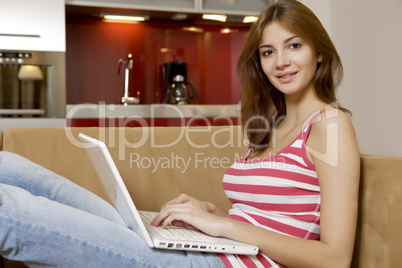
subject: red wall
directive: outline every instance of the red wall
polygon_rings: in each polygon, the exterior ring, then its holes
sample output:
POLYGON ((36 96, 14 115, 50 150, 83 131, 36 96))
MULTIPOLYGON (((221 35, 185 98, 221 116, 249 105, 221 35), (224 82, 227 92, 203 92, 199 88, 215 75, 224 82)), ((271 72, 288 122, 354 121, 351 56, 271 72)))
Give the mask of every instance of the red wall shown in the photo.
POLYGON ((138 90, 141 94, 141 104, 163 103, 164 89, 162 79, 162 69, 163 63, 175 60, 188 62, 188 78, 196 87, 198 91, 198 98, 191 104, 233 104, 239 101, 240 86, 235 71, 237 60, 248 33, 248 28, 234 28, 235 32, 224 34, 219 33, 222 27, 216 26, 196 26, 205 29, 203 33, 188 32, 181 28, 188 26, 195 26, 169 21, 151 21, 135 24, 111 23, 104 22, 97 18, 67 15, 66 33, 67 37, 67 50, 66 54, 67 70, 67 103, 71 104, 104 102, 119 104, 124 91, 124 68, 117 75, 117 64, 120 58, 125 59, 129 53, 133 54, 134 64, 134 69, 130 71, 130 96, 135 96, 138 90), (160 52, 162 48, 168 48, 171 53, 160 52))

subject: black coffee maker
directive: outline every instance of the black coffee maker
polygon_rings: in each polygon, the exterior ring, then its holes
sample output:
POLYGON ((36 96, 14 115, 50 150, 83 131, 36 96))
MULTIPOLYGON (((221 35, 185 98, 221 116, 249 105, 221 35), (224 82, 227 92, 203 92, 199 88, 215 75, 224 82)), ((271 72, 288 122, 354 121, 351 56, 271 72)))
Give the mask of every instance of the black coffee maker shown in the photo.
POLYGON ((197 98, 197 91, 194 85, 189 81, 187 81, 187 62, 175 61, 173 62, 165 63, 163 69, 164 79, 166 91, 165 102, 169 104, 189 104, 189 101, 197 98), (192 93, 190 96, 190 87, 192 89, 192 93))

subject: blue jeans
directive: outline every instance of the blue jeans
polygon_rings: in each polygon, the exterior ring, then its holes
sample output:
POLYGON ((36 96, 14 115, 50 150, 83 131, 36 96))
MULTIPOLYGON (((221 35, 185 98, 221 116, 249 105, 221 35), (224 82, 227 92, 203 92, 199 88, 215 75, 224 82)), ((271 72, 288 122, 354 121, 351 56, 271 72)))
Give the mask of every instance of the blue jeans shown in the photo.
POLYGON ((20 156, 6 152, 0 152, 0 255, 6 258, 24 262, 27 266, 38 267, 48 266, 67 267, 224 267, 223 263, 216 254, 167 250, 151 249, 139 238, 137 234, 128 228, 116 210, 108 203, 102 199, 68 180, 20 156))

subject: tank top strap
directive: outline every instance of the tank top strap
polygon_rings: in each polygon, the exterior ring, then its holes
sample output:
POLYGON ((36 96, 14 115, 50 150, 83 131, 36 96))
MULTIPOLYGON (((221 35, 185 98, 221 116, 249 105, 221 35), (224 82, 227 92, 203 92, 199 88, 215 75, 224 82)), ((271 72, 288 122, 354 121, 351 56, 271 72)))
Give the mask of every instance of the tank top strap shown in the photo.
POLYGON ((320 115, 328 109, 325 109, 318 112, 312 117, 308 123, 303 129, 302 133, 301 134, 304 143, 304 145, 306 141, 310 131, 312 125, 315 119, 320 115))
POLYGON ((246 162, 250 156, 253 152, 253 148, 249 146, 246 154, 243 158, 246 162))

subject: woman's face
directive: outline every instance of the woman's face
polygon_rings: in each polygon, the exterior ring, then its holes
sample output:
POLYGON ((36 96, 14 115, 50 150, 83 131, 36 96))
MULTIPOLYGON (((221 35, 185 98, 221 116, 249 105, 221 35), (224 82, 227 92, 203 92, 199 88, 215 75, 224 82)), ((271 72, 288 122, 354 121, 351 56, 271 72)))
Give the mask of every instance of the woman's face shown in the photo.
POLYGON ((273 85, 277 89, 286 95, 290 95, 304 92, 310 90, 314 90, 314 82, 313 78, 317 68, 317 62, 321 61, 321 57, 306 40, 282 27, 279 23, 274 22, 269 24, 264 28, 261 43, 259 48, 259 52, 262 69, 267 77, 273 85))

